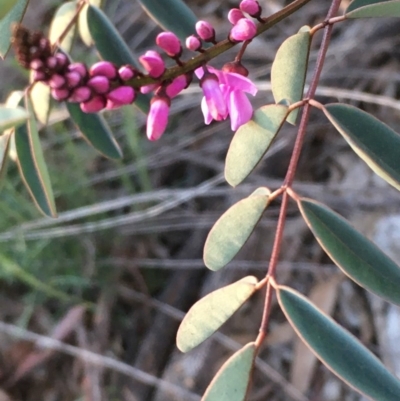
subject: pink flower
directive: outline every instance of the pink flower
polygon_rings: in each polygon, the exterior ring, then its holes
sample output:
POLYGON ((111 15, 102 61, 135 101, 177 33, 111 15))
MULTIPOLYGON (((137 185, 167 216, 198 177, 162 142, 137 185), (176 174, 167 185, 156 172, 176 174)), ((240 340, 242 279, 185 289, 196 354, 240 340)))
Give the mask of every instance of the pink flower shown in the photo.
POLYGON ((116 66, 112 63, 107 61, 101 61, 92 65, 89 70, 90 76, 104 76, 109 79, 113 79, 117 78, 117 70, 116 66))
POLYGON ((253 39, 257 32, 257 27, 254 21, 244 18, 238 20, 232 28, 230 32, 229 39, 235 42, 239 42, 253 39))
POLYGON ((86 113, 96 113, 102 110, 106 105, 106 100, 104 96, 100 95, 95 95, 89 100, 85 102, 82 102, 80 105, 81 110, 86 113))
POLYGON ((121 86, 109 92, 106 96, 108 101, 110 101, 114 106, 119 107, 125 105, 130 104, 134 101, 136 96, 135 92, 133 88, 129 86, 121 86))
MULTIPOLYGON (((253 113, 251 104, 245 93, 248 93, 254 96, 257 92, 256 86, 252 83, 250 79, 237 73, 217 70, 212 67, 207 67, 209 71, 215 74, 218 78, 220 89, 223 95, 223 98, 227 107, 227 111, 231 119, 231 128, 234 132, 242 125, 249 121, 251 118, 253 113)), ((205 124, 209 124, 214 118, 207 103, 205 98, 203 98, 201 106, 205 121, 205 124)), ((202 77, 204 73, 202 68, 198 68, 195 72, 198 77, 202 77)))
POLYGON ((152 99, 149 113, 147 119, 147 136, 149 140, 154 141, 158 140, 161 137, 165 130, 168 122, 168 116, 170 105, 170 99, 165 96, 156 96, 152 99))
POLYGON ((261 8, 257 0, 242 0, 239 7, 242 11, 247 13, 248 14, 253 17, 257 17, 260 16, 261 12, 261 8))
POLYGON ((173 98, 176 96, 184 89, 188 86, 188 79, 186 75, 180 75, 171 82, 166 88, 166 92, 169 98, 173 98))
POLYGON ((228 21, 234 25, 238 22, 238 20, 245 17, 240 9, 236 8, 234 8, 230 10, 228 14, 228 21))
POLYGON ((163 74, 165 70, 165 66, 164 62, 159 53, 155 51, 149 50, 143 55, 138 58, 140 62, 148 73, 150 77, 155 78, 159 78, 163 74))
POLYGON ((228 112, 226 101, 219 85, 219 81, 217 75, 207 71, 202 77, 200 83, 202 89, 204 94, 205 103, 212 118, 219 121, 226 119, 228 112))
POLYGON ((156 42, 159 47, 165 51, 168 56, 173 57, 178 57, 181 55, 182 51, 182 47, 179 39, 174 33, 170 32, 163 32, 156 36, 156 42))
POLYGON ((213 42, 215 39, 215 31, 213 27, 209 22, 201 20, 196 23, 195 28, 198 35, 202 40, 209 42, 213 42))
POLYGON ((199 38, 194 35, 190 35, 192 36, 187 37, 185 43, 186 47, 190 50, 193 51, 197 51, 202 48, 202 44, 199 38))

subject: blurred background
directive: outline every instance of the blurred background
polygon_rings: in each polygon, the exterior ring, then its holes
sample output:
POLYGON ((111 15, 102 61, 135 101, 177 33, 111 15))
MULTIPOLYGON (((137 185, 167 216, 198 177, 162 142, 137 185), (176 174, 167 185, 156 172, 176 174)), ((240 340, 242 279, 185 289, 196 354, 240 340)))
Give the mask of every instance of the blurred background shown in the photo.
MULTIPOLYGON (((175 347, 175 335, 182 316, 197 299, 211 291, 250 274, 261 278, 266 274, 280 202, 273 202, 245 247, 230 265, 216 274, 205 269, 201 252, 210 227, 229 206, 250 194, 257 186, 279 187, 285 174, 297 129, 286 124, 263 161, 244 183, 233 189, 223 179, 224 160, 232 135, 228 121, 205 126, 200 108, 201 91, 196 83, 173 101, 169 127, 160 141, 151 144, 145 137, 145 116, 132 106, 105 115, 124 153, 123 161, 109 161, 97 153, 80 136, 68 118, 64 105, 54 105, 49 125, 41 129, 40 136, 55 193, 59 219, 42 218, 32 202, 12 161, 0 186, 0 401, 96 401, 115 400, 138 401, 197 401, 220 366, 238 347, 256 338, 262 314, 264 293, 256 294, 213 337, 188 354, 183 354, 175 347)), ((294 188, 301 194, 322 201, 349 219, 396 260, 400 262, 400 195, 365 167, 319 111, 313 110, 294 188)), ((299 214, 295 204, 290 205, 277 281, 302 291, 379 356, 390 370, 400 375, 400 310, 372 296, 344 277, 318 246, 299 214)), ((336 24, 316 99, 322 102, 344 101, 368 111, 400 133, 400 39, 397 19, 354 21, 336 24)), ((334 376, 299 342, 274 301, 268 337, 256 363, 250 401, 342 401, 365 400, 334 376)), ((322 21, 330 4, 328 0, 314 0, 294 15, 256 39, 249 45, 243 60, 260 90, 253 100, 254 108, 273 102, 269 84, 271 63, 280 44, 304 25, 314 25, 322 21)), ((104 9, 136 55, 155 47, 154 39, 159 30, 135 0, 105 1, 104 9)), ((198 17, 214 23, 219 41, 227 36, 230 25, 225 16, 237 1, 186 0, 198 17)), ((11 53, 0 65, 1 103, 12 90, 25 88, 29 75, 17 65, 11 53)), ((31 0, 24 21, 29 28, 47 30, 56 9, 63 2, 31 0)), ((74 58, 91 63, 98 59, 95 49, 88 50, 77 40, 73 50, 74 58)), ((266 16, 280 9, 290 1, 259 0, 266 16)), ((321 37, 321 31, 313 38, 308 79, 312 72, 321 37)), ((211 63, 216 68, 234 59, 237 47, 211 63)))

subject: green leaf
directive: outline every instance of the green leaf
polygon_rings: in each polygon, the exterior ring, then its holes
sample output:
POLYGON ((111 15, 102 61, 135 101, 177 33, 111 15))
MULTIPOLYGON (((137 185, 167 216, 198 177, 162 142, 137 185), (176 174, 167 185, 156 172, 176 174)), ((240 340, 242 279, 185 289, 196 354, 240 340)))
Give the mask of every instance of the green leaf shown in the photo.
MULTIPOLYGON (((284 41, 278 50, 272 65, 271 74, 271 88, 276 103, 286 99, 292 104, 302 100, 310 47, 311 37, 309 27, 302 27, 298 33, 290 37, 284 41)), ((287 121, 292 124, 295 124, 299 109, 295 109, 289 114, 287 121)))
POLYGON ((17 2, 17 0, 2 0, 1 4, 0 5, 0 20, 7 15, 9 11, 14 7, 17 2))
POLYGON ((30 92, 30 96, 32 104, 33 109, 37 119, 39 122, 45 125, 47 124, 51 108, 51 90, 49 86, 41 82, 36 82, 31 88, 30 92))
POLYGON ((354 0, 349 6, 344 14, 348 18, 360 18, 383 17, 400 17, 400 0, 390 0, 392 1, 384 0, 354 0))
MULTIPOLYGON (((81 11, 79 15, 78 22, 78 27, 80 36, 82 40, 85 44, 86 46, 90 46, 93 44, 93 40, 90 33, 87 20, 88 4, 86 4, 81 11)), ((89 0, 89 4, 90 4, 99 8, 101 7, 102 0, 89 0)))
MULTIPOLYGON (((8 153, 11 135, 11 132, 7 131, 9 132, 7 132, 0 136, 0 179, 2 179, 5 173, 7 165, 8 157, 8 153)), ((1 187, 1 182, 0 185, 1 187)))
POLYGON ((235 134, 232 140, 227 154, 225 166, 225 178, 230 185, 235 186, 241 183, 251 172, 259 162, 269 148, 280 129, 286 118, 288 107, 283 105, 267 105, 256 110, 251 120, 247 123, 241 126, 235 134))
MULTIPOLYGON (((87 14, 87 19, 89 30, 95 45, 102 58, 114 63, 118 66, 129 64, 134 66, 140 68, 136 59, 125 42, 106 15, 97 7, 90 5, 87 14)), ((142 111, 146 114, 148 114, 150 106, 150 96, 139 93, 138 94, 134 104, 142 111)))
POLYGON ((212 270, 219 270, 232 260, 248 239, 261 217, 268 204, 270 191, 266 188, 259 188, 252 194, 229 208, 217 221, 209 233, 205 244, 203 256, 205 265, 212 270))
POLYGON ((228 359, 220 369, 214 378, 211 382, 201 400, 202 401, 245 401, 249 384, 256 351, 256 344, 253 342, 247 344, 228 359))
POLYGON ((8 52, 10 47, 11 35, 11 29, 13 24, 21 21, 26 10, 27 5, 29 0, 18 0, 15 5, 11 10, 0 22, 0 33, 1 31, 0 40, 0 57, 4 58, 8 52))
POLYGON ((5 130, 22 124, 28 119, 29 115, 26 110, 20 107, 8 107, 4 105, 0 105, 0 132, 5 130))
POLYGON ((252 276, 247 276, 239 281, 212 292, 201 299, 193 305, 184 318, 179 328, 177 335, 177 347, 183 352, 188 352, 208 338, 224 324, 247 300, 256 290, 257 279, 252 276))
POLYGON ((399 160, 400 140, 400 136, 388 126, 369 114, 355 107, 343 104, 336 103, 325 105, 324 112, 327 117, 356 153, 373 171, 397 189, 400 190, 400 165, 399 160))
POLYGON ((52 217, 56 217, 56 212, 54 198, 47 167, 45 163, 40 143, 36 122, 34 118, 32 105, 28 96, 26 96, 25 101, 26 107, 30 115, 28 123, 16 129, 15 134, 15 142, 18 159, 19 168, 25 184, 29 191, 39 210, 47 216, 52 217))
POLYGON ((400 305, 400 267, 387 256, 373 243, 352 227, 347 220, 323 205, 310 199, 300 198, 299 203, 300 210, 304 218, 321 246, 342 271, 361 286, 375 293, 385 299, 400 305))
POLYGON ((195 25, 198 20, 192 10, 181 0, 139 0, 139 2, 148 15, 164 30, 174 32, 179 38, 183 43, 187 37, 195 33, 195 25))
MULTIPOLYGON (((49 39, 52 44, 56 44, 60 37, 60 36, 64 34, 65 30, 70 24, 76 15, 77 7, 77 1, 70 1, 61 5, 57 10, 52 20, 49 32, 49 39)), ((76 22, 70 29, 62 41, 59 47, 66 52, 69 52, 71 49, 76 28, 76 22)))
POLYGON ((326 315, 301 294, 285 286, 278 286, 277 291, 279 304, 293 328, 306 344, 324 364, 349 385, 374 400, 385 401, 394 401, 400 399, 400 381, 390 373, 378 359, 351 334, 341 327, 332 319, 326 315))
MULTIPOLYGON (((21 103, 21 102, 24 97, 24 92, 22 91, 13 91, 8 96, 6 101, 5 106, 10 108, 14 108, 18 107, 21 103)), ((5 135, 6 133, 11 135, 8 154, 13 161, 17 163, 17 158, 15 146, 15 137, 14 133, 15 131, 15 127, 12 127, 4 132, 5 135)), ((29 115, 24 108, 23 110, 27 113, 27 118, 29 115)))
POLYGON ((113 136, 103 117, 97 114, 88 114, 81 111, 79 104, 67 102, 66 105, 72 119, 86 140, 97 150, 107 157, 114 159, 118 159, 122 157, 122 153, 119 146, 113 136))

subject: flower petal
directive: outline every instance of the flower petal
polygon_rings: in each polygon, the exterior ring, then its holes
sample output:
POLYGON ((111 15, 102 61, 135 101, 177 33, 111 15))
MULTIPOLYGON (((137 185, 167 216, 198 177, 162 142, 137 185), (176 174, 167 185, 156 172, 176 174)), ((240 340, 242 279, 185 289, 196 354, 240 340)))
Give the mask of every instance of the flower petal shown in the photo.
POLYGON ((232 89, 237 90, 243 91, 251 94, 251 95, 255 96, 258 90, 256 86, 254 84, 249 78, 242 75, 236 73, 226 72, 224 74, 224 83, 227 85, 232 87, 232 89))
POLYGON ((241 91, 235 90, 230 92, 228 107, 231 120, 231 128, 234 132, 242 125, 248 122, 251 118, 253 113, 253 109, 251 104, 247 96, 241 91))
POLYGON ((203 97, 201 103, 201 109, 203 113, 205 125, 209 125, 213 119, 209 111, 207 103, 205 97, 203 97))

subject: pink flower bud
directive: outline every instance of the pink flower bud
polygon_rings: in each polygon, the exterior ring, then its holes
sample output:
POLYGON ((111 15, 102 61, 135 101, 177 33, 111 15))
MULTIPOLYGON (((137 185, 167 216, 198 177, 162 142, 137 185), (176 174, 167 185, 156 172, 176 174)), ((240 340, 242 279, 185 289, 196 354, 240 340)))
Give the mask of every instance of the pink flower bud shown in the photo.
POLYGON ((104 94, 108 92, 110 88, 110 81, 104 76, 99 75, 93 77, 87 81, 87 86, 91 88, 92 90, 98 94, 104 94))
POLYGON ((46 73, 45 73, 41 71, 33 71, 32 78, 34 82, 41 81, 46 81, 48 77, 47 77, 46 73))
POLYGON ((55 56, 55 57, 57 60, 57 67, 58 69, 62 69, 66 67, 69 62, 68 57, 63 53, 57 53, 55 56))
POLYGON ((68 66, 68 71, 71 72, 75 72, 79 74, 81 78, 85 78, 86 77, 88 73, 85 64, 76 62, 78 63, 73 63, 68 66))
POLYGON ((64 77, 59 74, 53 74, 49 80, 49 86, 53 89, 59 89, 64 86, 66 81, 64 77))
POLYGON ((147 119, 147 126, 146 131, 148 139, 152 141, 156 141, 161 137, 165 130, 168 123, 168 116, 170 105, 170 100, 168 97, 156 96, 152 99, 149 113, 147 119))
POLYGON ((242 11, 237 8, 234 8, 230 10, 228 14, 228 19, 231 24, 235 25, 238 21, 240 19, 245 17, 242 12, 242 11))
POLYGON ((72 71, 74 72, 69 72, 65 74, 66 81, 68 88, 72 89, 76 87, 81 83, 82 77, 78 72, 76 72, 72 71))
POLYGON ((165 70, 165 66, 164 62, 161 57, 160 54, 155 51, 149 50, 143 55, 138 58, 140 62, 148 73, 150 77, 154 78, 158 78, 163 74, 165 70))
POLYGON ((140 88, 140 92, 143 94, 147 94, 153 91, 160 86, 158 85, 160 84, 148 84, 150 85, 145 85, 140 88))
POLYGON ((238 21, 233 27, 230 32, 229 39, 234 42, 239 42, 253 39, 257 32, 257 28, 255 23, 251 20, 244 18, 238 21))
POLYGON ((43 68, 44 67, 44 63, 39 59, 33 59, 30 63, 30 69, 34 70, 38 70, 43 68))
POLYGON ((57 61, 56 57, 52 56, 51 56, 47 58, 46 62, 46 66, 51 69, 54 69, 57 65, 57 61))
POLYGON ((106 104, 106 100, 104 96, 100 95, 94 95, 93 98, 85 102, 82 102, 80 105, 81 110, 86 113, 96 113, 100 111, 105 108, 106 104))
POLYGON ((101 61, 94 64, 90 67, 89 72, 90 76, 96 76, 101 75, 106 77, 111 80, 117 78, 117 70, 116 66, 112 63, 107 61, 101 61))
POLYGON ((261 11, 261 7, 258 2, 259 1, 253 0, 242 0, 239 6, 241 11, 245 12, 251 16, 256 18, 260 16, 262 9, 261 11))
POLYGON ((120 67, 118 71, 119 77, 122 81, 127 81, 133 78, 137 75, 137 71, 132 66, 128 65, 123 65, 125 66, 120 67))
POLYGON ((219 81, 217 75, 206 72, 203 76, 200 82, 201 87, 203 91, 206 103, 208 107, 210 114, 214 120, 220 121, 225 119, 228 115, 228 111, 226 103, 223 95, 219 85, 219 81))
POLYGON ((202 44, 200 40, 197 36, 193 35, 187 37, 185 42, 186 48, 192 51, 197 51, 201 49, 202 45, 202 44))
POLYGON ((198 21, 195 26, 196 31, 200 38, 205 41, 210 42, 214 42, 215 40, 215 31, 212 25, 206 21, 198 21))
POLYGON ((182 47, 179 39, 174 33, 170 32, 163 32, 156 36, 156 44, 167 53, 168 56, 173 57, 178 57, 181 55, 182 51, 182 47))
POLYGON ((133 88, 129 86, 121 86, 111 91, 106 95, 108 100, 112 102, 117 105, 121 106, 125 105, 130 104, 134 101, 136 96, 135 92, 133 88))
POLYGON ((92 93, 91 89, 85 86, 75 88, 72 92, 68 100, 70 102, 75 102, 77 103, 86 102, 91 98, 92 94, 92 93))
POLYGON ((52 97, 56 100, 59 101, 63 101, 67 99, 69 97, 70 93, 68 89, 52 89, 51 92, 52 97))
POLYGON ((39 42, 39 47, 43 52, 43 50, 50 51, 51 47, 50 42, 47 38, 43 37, 42 37, 39 42))
POLYGON ((188 84, 186 75, 181 75, 174 79, 171 84, 169 84, 166 88, 166 92, 169 98, 173 98, 179 94, 182 90, 186 88, 188 84))

